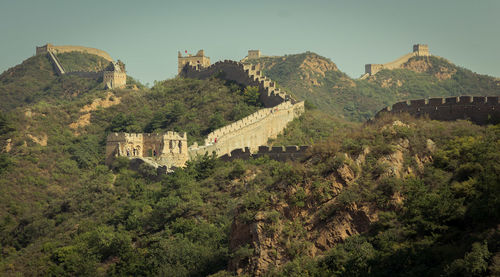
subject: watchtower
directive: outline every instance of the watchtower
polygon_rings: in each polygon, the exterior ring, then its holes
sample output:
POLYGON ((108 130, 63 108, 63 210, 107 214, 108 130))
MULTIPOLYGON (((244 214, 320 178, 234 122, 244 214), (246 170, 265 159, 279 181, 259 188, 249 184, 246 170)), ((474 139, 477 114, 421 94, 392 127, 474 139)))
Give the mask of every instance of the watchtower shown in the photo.
POLYGON ((430 56, 429 52, 429 48, 427 44, 416 44, 414 45, 413 46, 413 52, 416 53, 417 56, 430 56))
POLYGON ((192 56, 194 55, 188 54, 187 56, 183 57, 181 53, 182 52, 178 52, 178 73, 180 73, 186 64, 188 64, 202 68, 202 67, 206 67, 210 66, 210 58, 204 55, 204 50, 199 50, 196 55, 192 56))
POLYGON ((261 57, 261 53, 260 50, 248 50, 248 60, 254 59, 258 59, 261 57))

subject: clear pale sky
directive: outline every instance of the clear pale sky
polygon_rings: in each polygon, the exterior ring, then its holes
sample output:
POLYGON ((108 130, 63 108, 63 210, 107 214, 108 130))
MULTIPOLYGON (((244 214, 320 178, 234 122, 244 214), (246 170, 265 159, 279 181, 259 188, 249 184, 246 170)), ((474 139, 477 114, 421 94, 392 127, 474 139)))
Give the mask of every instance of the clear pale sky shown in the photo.
POLYGON ((264 55, 282 55, 311 51, 331 59, 343 71, 357 79, 364 71, 364 64, 389 62, 411 51, 414 43, 428 44, 432 54, 444 57, 459 65, 480 73, 500 77, 500 0, 366 0, 324 1, 316 0, 300 1, 290 0, 284 1, 188 0, 170 1, 92 0, 80 1, 0 0, 0 73, 35 54, 35 46, 40 46, 48 42, 58 45, 80 45, 98 48, 107 51, 113 58, 126 62, 128 74, 146 83, 174 77, 177 72, 177 51, 194 53, 201 48, 214 61, 227 59, 239 60, 246 56, 248 49, 260 49, 264 55))

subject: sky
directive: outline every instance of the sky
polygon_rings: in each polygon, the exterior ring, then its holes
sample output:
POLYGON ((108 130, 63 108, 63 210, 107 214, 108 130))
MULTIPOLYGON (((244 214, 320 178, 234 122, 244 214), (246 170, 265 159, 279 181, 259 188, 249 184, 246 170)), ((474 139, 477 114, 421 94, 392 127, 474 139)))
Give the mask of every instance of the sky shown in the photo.
POLYGON ((260 49, 263 55, 277 55, 294 54, 310 51, 331 59, 344 72, 355 79, 364 73, 364 65, 368 63, 386 63, 412 51, 412 45, 418 43, 428 44, 431 54, 444 57, 456 64, 478 73, 500 77, 500 0, 343 0, 310 0, 306 1, 286 0, 245 1, 235 0, 185 0, 173 1, 87 0, 83 1, 69 0, 0 0, 0 73, 35 54, 35 47, 50 43, 57 45, 78 45, 97 48, 108 52, 115 60, 120 59, 125 63, 128 74, 146 84, 175 77, 177 73, 177 51, 195 54, 201 48, 213 63, 219 60, 239 60, 245 57, 249 49, 260 49))

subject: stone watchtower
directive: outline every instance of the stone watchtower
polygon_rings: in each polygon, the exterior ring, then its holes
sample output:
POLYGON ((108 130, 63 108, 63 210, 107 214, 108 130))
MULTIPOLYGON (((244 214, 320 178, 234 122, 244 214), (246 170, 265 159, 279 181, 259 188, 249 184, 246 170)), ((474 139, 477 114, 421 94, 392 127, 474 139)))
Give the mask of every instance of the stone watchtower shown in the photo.
POLYGON ((210 58, 204 55, 204 50, 199 50, 195 56, 188 54, 187 56, 183 57, 181 53, 182 52, 178 52, 178 73, 180 73, 186 64, 191 64, 191 65, 199 67, 199 68, 206 67, 210 66, 210 58))
POLYGON ((413 52, 418 56, 430 56, 429 52, 429 48, 427 44, 417 44, 413 45, 413 52))
POLYGON ((248 60, 255 59, 259 59, 261 57, 261 53, 260 50, 248 50, 248 60))
POLYGON ((126 84, 126 78, 127 78, 125 70, 124 65, 119 63, 120 62, 111 62, 107 69, 103 72, 103 82, 108 89, 121 88, 125 86, 126 84))

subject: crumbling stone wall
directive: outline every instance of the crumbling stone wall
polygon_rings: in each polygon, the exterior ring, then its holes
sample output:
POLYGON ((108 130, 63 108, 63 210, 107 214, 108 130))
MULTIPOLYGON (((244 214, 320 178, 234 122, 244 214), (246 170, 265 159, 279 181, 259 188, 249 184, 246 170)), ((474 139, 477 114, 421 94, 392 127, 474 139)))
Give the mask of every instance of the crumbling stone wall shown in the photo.
POLYGON ((375 116, 377 117, 385 113, 399 114, 400 113, 408 113, 413 116, 417 117, 426 116, 434 120, 453 121, 459 119, 466 119, 480 125, 491 124, 495 124, 500 122, 500 105, 498 96, 491 97, 479 96, 461 96, 459 97, 435 98, 414 100, 398 102, 390 107, 386 107, 375 116))

